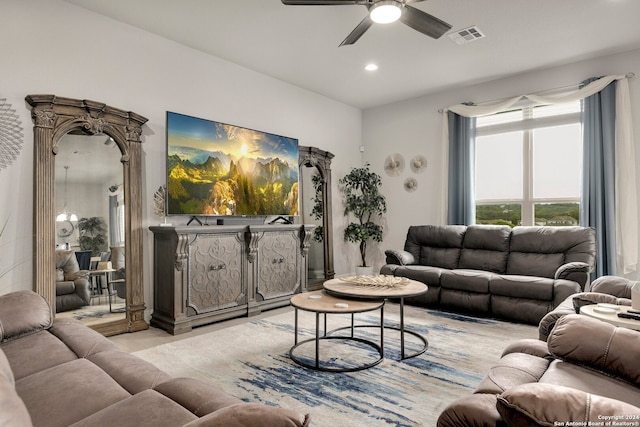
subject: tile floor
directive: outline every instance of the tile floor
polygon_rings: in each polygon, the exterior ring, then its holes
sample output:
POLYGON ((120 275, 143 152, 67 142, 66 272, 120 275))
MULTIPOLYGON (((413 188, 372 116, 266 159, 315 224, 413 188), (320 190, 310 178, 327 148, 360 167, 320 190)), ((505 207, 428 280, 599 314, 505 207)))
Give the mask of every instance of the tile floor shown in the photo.
POLYGON ((152 327, 146 330, 133 333, 127 333, 110 337, 108 338, 114 343, 119 346, 121 350, 131 353, 167 343, 185 339, 255 320, 291 311, 293 311, 292 307, 288 306, 263 312, 258 315, 249 317, 241 317, 207 325, 196 327, 190 332, 177 335, 172 335, 161 329, 152 327))

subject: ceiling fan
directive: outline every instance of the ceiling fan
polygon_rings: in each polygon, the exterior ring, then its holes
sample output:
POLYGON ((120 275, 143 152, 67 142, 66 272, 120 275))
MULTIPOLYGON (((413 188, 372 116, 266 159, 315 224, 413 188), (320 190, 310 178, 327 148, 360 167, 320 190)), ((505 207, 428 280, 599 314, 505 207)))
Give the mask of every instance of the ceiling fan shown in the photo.
POLYGON ((343 41, 340 46, 353 44, 375 23, 388 23, 399 20, 406 25, 426 35, 436 39, 440 37, 450 29, 451 25, 431 15, 409 5, 409 3, 417 3, 425 0, 281 0, 284 5, 310 5, 314 6, 339 5, 363 5, 368 8, 369 13, 343 41))

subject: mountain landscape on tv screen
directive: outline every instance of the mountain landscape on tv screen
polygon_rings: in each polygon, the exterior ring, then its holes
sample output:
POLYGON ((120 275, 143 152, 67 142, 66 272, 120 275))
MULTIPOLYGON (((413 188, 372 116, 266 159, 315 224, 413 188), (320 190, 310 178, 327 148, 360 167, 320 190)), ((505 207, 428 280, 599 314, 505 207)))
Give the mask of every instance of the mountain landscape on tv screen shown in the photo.
POLYGON ((203 215, 298 215, 298 164, 291 165, 285 160, 278 158, 251 158, 244 156, 237 158, 223 152, 213 152, 189 147, 171 146, 168 155, 167 201, 169 214, 203 215))

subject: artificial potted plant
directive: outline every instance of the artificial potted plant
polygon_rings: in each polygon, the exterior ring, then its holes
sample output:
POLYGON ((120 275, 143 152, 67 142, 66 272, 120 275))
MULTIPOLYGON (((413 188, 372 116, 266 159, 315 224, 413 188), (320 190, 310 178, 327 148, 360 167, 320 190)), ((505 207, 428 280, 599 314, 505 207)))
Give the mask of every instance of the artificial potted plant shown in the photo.
POLYGON ((366 257, 367 241, 381 242, 383 230, 382 226, 372 221, 386 212, 386 200, 379 190, 381 183, 381 176, 369 170, 368 166, 359 168, 354 168, 339 181, 344 198, 344 216, 354 216, 356 221, 349 223, 344 232, 344 240, 350 242, 359 244, 361 263, 356 269, 356 274, 371 274, 373 268, 366 265, 366 257))
POLYGON ((79 243, 81 250, 92 250, 92 256, 96 256, 101 252, 107 252, 107 237, 106 235, 107 231, 106 224, 103 218, 97 217, 91 217, 89 218, 81 218, 78 222, 78 227, 80 235, 79 239, 79 243))

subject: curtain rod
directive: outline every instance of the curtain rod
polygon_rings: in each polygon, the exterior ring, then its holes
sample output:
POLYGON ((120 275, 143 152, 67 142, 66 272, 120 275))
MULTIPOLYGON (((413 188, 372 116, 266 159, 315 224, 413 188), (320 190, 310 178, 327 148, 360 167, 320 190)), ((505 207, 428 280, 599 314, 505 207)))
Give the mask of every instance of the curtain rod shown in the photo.
MULTIPOLYGON (((581 83, 577 83, 577 84, 568 85, 545 90, 532 93, 533 94, 538 94, 547 92, 551 92, 559 90, 566 89, 579 85, 581 83)), ((506 100, 506 99, 510 99, 508 98, 500 98, 502 99, 498 99, 483 101, 482 104, 506 100)), ((633 72, 629 72, 625 74, 625 77, 629 79, 635 77, 635 73, 633 72)), ((438 113, 443 113, 445 109, 441 108, 439 110, 438 108, 438 113)))

